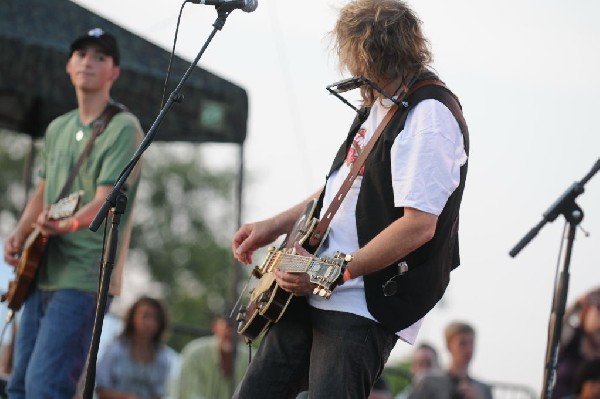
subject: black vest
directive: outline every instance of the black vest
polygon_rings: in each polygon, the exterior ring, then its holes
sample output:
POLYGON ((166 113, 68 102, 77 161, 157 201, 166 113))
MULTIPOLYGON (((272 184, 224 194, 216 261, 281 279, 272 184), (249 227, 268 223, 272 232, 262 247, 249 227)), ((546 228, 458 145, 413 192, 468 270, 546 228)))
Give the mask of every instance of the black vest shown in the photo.
MULTIPOLYGON (((449 282, 450 271, 459 265, 458 230, 459 210, 466 179, 467 163, 460 169, 460 184, 449 198, 438 220, 434 237, 428 242, 402 259, 408 266, 408 272, 399 276, 399 265, 395 263, 377 272, 364 276, 365 292, 368 309, 377 320, 392 331, 399 331, 411 325, 429 312, 442 297, 449 282), (395 294, 388 296, 384 294, 383 286, 391 280, 397 284, 395 294)), ((391 174, 390 149, 396 137, 403 129, 408 112, 422 100, 433 99, 440 101, 451 111, 459 124, 464 140, 465 152, 469 153, 469 141, 468 130, 457 98, 447 88, 431 85, 419 88, 406 99, 407 107, 400 107, 384 131, 365 162, 364 173, 358 197, 356 212, 356 220, 359 244, 361 248, 394 221, 403 216, 403 208, 394 207, 391 174)), ((364 120, 356 117, 346 140, 340 148, 334 160, 329 174, 338 169, 345 159, 348 147, 352 142, 356 133, 364 120)), ((319 212, 323 197, 322 193, 319 203, 319 212)))

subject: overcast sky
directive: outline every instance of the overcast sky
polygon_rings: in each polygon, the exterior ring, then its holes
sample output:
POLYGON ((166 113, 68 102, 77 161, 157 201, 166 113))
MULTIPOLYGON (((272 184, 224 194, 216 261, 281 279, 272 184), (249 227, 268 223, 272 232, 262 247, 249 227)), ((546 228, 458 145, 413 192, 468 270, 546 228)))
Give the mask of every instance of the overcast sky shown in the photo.
MULTIPOLYGON (((471 158, 461 217, 461 267, 452 273, 452 282, 442 303, 427 316, 419 340, 434 343, 447 361, 442 338, 442 327, 453 318, 473 323, 479 336, 471 374, 486 380, 523 384, 541 392, 549 315, 564 221, 562 216, 547 225, 515 259, 507 254, 516 242, 541 220, 543 212, 573 183, 587 174, 600 155, 600 133, 597 124, 600 90, 599 3, 592 0, 561 1, 539 0, 494 2, 469 0, 423 0, 409 2, 424 22, 424 30, 432 45, 437 73, 460 98, 471 133, 471 158)), ((203 57, 200 66, 247 89, 251 103, 245 154, 247 177, 245 189, 244 221, 257 220, 293 205, 321 185, 331 159, 353 116, 352 110, 326 92, 325 86, 342 78, 328 47, 327 32, 332 29, 339 0, 259 0, 258 9, 252 13, 234 11, 203 57)), ((161 0, 76 0, 81 5, 167 49, 171 49, 180 2, 161 0)), ((581 226, 592 234, 587 238, 578 230, 570 268, 569 302, 588 289, 600 285, 600 176, 594 177, 577 201, 586 214, 581 226)), ((209 34, 216 15, 214 7, 188 4, 185 8, 176 53, 189 60, 193 59, 209 34)), ((411 352, 410 346, 399 342, 391 359, 401 358, 411 352)), ((212 154, 237 153, 219 146, 206 146, 212 154)))

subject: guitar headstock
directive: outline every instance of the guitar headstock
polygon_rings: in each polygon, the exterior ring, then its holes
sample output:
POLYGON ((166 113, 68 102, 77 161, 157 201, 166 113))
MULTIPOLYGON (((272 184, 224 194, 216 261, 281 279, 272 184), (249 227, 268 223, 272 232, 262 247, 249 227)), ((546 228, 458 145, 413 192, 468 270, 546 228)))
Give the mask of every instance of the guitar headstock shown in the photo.
POLYGON ((56 203, 51 205, 48 211, 48 219, 60 219, 68 217, 73 215, 79 206, 82 197, 84 192, 83 191, 79 191, 73 193, 66 197, 61 199, 56 203))
POLYGON ((333 289, 337 284, 338 280, 342 274, 345 263, 345 256, 341 257, 337 254, 333 258, 329 257, 322 257, 318 259, 314 259, 311 264, 306 273, 309 275, 311 282, 317 285, 312 293, 329 299, 331 297, 333 289))

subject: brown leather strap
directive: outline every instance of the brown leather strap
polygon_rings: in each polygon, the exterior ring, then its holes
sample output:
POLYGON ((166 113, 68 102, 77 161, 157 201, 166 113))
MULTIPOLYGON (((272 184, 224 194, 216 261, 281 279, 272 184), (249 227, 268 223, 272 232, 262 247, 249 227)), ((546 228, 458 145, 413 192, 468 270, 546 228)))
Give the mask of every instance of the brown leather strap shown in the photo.
MULTIPOLYGON (((353 163, 350 171, 325 213, 323 218, 319 222, 313 231, 309 239, 309 245, 313 247, 318 246, 320 242, 325 235, 332 219, 339 208, 343 200, 347 194, 359 172, 365 162, 367 157, 378 140, 381 134, 395 114, 398 109, 398 105, 393 104, 379 125, 371 138, 363 149, 357 160, 353 163)), ((412 86, 403 97, 403 101, 420 88, 429 85, 436 85, 445 87, 444 83, 436 79, 420 80, 412 86)))
POLYGON ((408 90, 406 95, 404 97, 405 100, 407 98, 417 90, 422 87, 430 85, 434 85, 438 86, 445 87, 447 86, 441 81, 437 79, 425 79, 427 80, 422 80, 417 82, 408 90))
POLYGON ((69 176, 58 197, 55 202, 55 203, 69 194, 69 191, 74 180, 77 175, 80 168, 91 151, 93 144, 96 139, 104 130, 114 115, 126 109, 123 105, 110 102, 102 113, 93 123, 93 130, 89 140, 88 141, 77 162, 71 171, 69 176))

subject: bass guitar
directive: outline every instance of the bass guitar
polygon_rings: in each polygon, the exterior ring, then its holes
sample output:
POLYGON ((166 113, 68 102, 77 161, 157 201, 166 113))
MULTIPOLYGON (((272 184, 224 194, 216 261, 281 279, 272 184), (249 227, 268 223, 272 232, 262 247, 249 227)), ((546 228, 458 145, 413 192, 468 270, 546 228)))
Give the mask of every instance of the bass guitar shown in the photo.
MULTIPOLYGON (((316 284, 313 294, 322 296, 328 299, 343 273, 346 264, 351 258, 338 251, 333 258, 329 257, 314 258, 314 257, 298 255, 293 248, 295 241, 304 246, 318 222, 313 216, 316 205, 316 199, 308 204, 304 213, 297 221, 291 232, 287 235, 279 249, 272 247, 268 249, 268 253, 263 263, 252 270, 251 277, 258 280, 254 288, 249 291, 250 297, 247 306, 240 308, 237 319, 238 323, 238 332, 247 339, 251 341, 256 339, 272 324, 277 322, 283 315, 293 296, 279 287, 275 281, 274 270, 278 269, 285 272, 300 273, 308 273, 311 283, 316 284)), ((306 248, 316 252, 325 238, 324 236, 317 248, 306 248)))
MULTIPOLYGON (((0 298, 1 303, 7 301, 7 307, 13 312, 17 312, 22 306, 30 291, 33 282, 36 276, 38 269, 48 238, 42 234, 38 226, 35 226, 28 235, 25 241, 23 250, 19 259, 19 263, 15 269, 15 276, 14 280, 9 281, 8 290, 0 298)), ((84 191, 79 191, 59 200, 57 203, 51 205, 48 210, 48 219, 53 220, 59 220, 73 215, 78 208, 84 191)))

